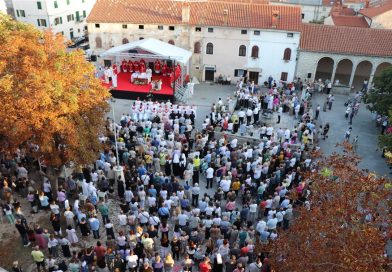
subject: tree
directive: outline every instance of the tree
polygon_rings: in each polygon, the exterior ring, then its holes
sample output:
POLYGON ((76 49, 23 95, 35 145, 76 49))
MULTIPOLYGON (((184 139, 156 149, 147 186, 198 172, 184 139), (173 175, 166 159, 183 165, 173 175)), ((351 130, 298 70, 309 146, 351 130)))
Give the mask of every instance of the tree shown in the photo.
POLYGON ((42 32, 30 25, 14 21, 9 17, 0 14, 0 99, 2 106, 0 110, 0 144, 4 152, 13 152, 19 148, 24 148, 31 155, 37 158, 44 158, 48 165, 58 167, 72 161, 77 164, 84 164, 93 162, 100 147, 98 136, 103 130, 108 104, 109 93, 94 76, 94 66, 86 61, 81 51, 67 52, 62 35, 55 35, 50 31, 42 32))
MULTIPOLYGON (((368 108, 372 111, 376 112, 381 115, 388 117, 390 125, 392 121, 392 65, 382 71, 381 75, 375 78, 375 88, 369 91, 364 97, 365 102, 368 103, 368 108)), ((387 150, 392 151, 392 134, 389 129, 384 135, 379 135, 379 145, 383 148, 385 147, 387 150)))
POLYGON ((269 245, 270 258, 276 271, 306 271, 310 272, 341 271, 384 271, 384 252, 387 240, 388 229, 391 220, 388 209, 391 203, 387 200, 391 193, 391 187, 387 186, 387 180, 365 172, 358 169, 357 165, 360 160, 350 152, 346 151, 342 154, 334 154, 324 159, 319 162, 318 170, 308 175, 306 181, 310 184, 311 192, 310 200, 311 206, 310 211, 301 205, 296 208, 298 214, 289 230, 280 232, 279 237, 274 243, 269 245))
POLYGON ((385 69, 381 72, 380 76, 374 78, 375 88, 368 91, 364 98, 365 102, 367 103, 370 110, 382 115, 387 116, 392 108, 392 66, 385 69))

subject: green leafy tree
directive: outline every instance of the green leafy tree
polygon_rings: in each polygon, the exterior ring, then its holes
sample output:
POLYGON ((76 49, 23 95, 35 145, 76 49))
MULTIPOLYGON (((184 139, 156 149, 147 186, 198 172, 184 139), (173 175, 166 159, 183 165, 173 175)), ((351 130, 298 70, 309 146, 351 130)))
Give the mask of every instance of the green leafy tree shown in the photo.
MULTIPOLYGON (((368 108, 372 111, 376 112, 384 116, 388 116, 389 120, 389 124, 392 124, 392 66, 383 70, 379 77, 375 77, 375 88, 369 91, 364 97, 365 102, 368 104, 368 108)), ((387 130, 385 134, 379 136, 379 144, 382 148, 386 148, 387 150, 392 151, 392 134, 390 130, 387 130)))

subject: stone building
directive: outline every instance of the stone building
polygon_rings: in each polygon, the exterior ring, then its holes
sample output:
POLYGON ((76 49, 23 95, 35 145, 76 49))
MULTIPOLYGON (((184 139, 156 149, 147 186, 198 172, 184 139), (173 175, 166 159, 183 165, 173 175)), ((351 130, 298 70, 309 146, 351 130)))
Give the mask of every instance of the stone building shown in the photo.
POLYGON ((247 77, 256 83, 264 82, 271 75, 274 79, 292 81, 295 74, 295 65, 300 36, 299 31, 301 23, 301 11, 299 7, 265 5, 258 2, 216 1, 183 3, 172 1, 159 1, 147 0, 142 2, 134 0, 125 0, 121 2, 116 2, 108 0, 98 0, 88 19, 88 24, 90 47, 94 54, 98 54, 114 46, 145 38, 156 38, 193 52, 190 69, 191 77, 195 77, 202 81, 212 81, 220 75, 230 76, 234 82, 247 72, 247 77))
POLYGON ((360 88, 364 80, 368 80, 370 85, 373 81, 374 77, 380 74, 383 69, 392 65, 392 31, 388 30, 375 29, 352 27, 339 27, 311 24, 303 24, 301 30, 301 41, 297 64, 296 74, 298 77, 311 79, 316 81, 320 79, 324 81, 328 79, 335 83, 337 80, 340 85, 351 87, 360 88))

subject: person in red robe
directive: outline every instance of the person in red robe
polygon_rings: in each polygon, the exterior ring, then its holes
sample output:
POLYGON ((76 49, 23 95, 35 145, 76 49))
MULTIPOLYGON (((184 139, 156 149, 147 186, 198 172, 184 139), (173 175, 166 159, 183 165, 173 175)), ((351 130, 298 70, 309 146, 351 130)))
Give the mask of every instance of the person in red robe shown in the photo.
POLYGON ((133 63, 130 59, 128 62, 128 71, 132 73, 133 71, 133 63))
POLYGON ((168 74, 168 67, 166 63, 164 63, 162 69, 162 75, 165 76, 168 74))
POLYGON ((121 68, 122 72, 127 72, 128 71, 127 67, 128 69, 128 65, 126 60, 125 59, 122 61, 121 68))
POLYGON ((146 71, 146 67, 144 62, 140 62, 140 73, 145 73, 146 71))
POLYGON ((140 65, 138 61, 135 61, 133 64, 134 72, 139 72, 140 70, 140 65))
POLYGON ((119 71, 118 73, 118 68, 117 64, 113 64, 112 67, 113 73, 116 75, 118 75, 119 71))
POLYGON ((139 62, 144 64, 145 66, 146 64, 146 63, 144 59, 140 59, 140 61, 139 62))
POLYGON ((159 60, 156 60, 154 64, 154 71, 157 75, 158 74, 161 72, 161 65, 159 60))
POLYGON ((175 79, 176 79, 181 76, 181 69, 180 65, 177 65, 175 69, 175 79))

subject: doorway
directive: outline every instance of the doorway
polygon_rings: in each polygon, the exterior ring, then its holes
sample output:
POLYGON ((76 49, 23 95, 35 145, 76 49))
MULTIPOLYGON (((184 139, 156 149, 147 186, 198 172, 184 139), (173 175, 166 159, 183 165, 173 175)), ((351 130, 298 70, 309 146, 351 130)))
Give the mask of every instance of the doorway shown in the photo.
POLYGON ((211 81, 213 82, 215 78, 215 68, 213 67, 205 67, 205 81, 211 81))
POLYGON ((250 82, 254 81, 254 82, 257 86, 259 77, 259 72, 249 72, 249 80, 250 82))

